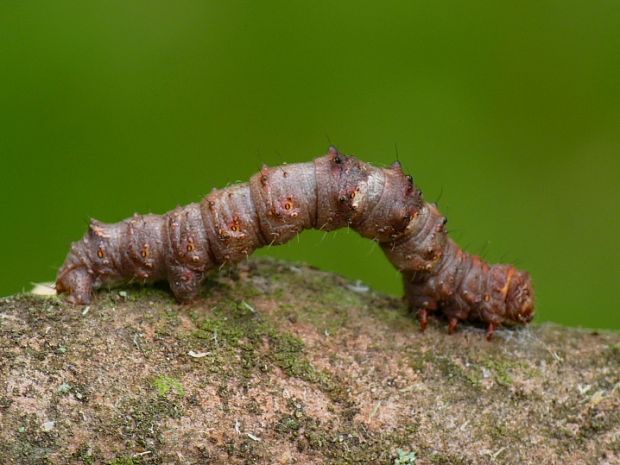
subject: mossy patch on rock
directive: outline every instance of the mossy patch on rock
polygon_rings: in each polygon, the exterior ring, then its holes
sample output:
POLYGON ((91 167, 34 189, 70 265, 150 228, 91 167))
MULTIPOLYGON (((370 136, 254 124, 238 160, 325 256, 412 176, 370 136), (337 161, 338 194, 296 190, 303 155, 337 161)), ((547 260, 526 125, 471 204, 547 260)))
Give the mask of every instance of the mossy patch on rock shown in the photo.
POLYGON ((179 306, 164 287, 128 287, 99 292, 90 307, 73 307, 60 298, 23 295, 0 299, 0 463, 41 464, 256 464, 260 463, 359 464, 409 464, 618 463, 620 448, 620 334, 541 325, 519 330, 499 330, 491 343, 485 341, 482 329, 464 326, 456 335, 447 336, 443 323, 432 324, 423 335, 398 298, 380 295, 360 284, 298 264, 260 258, 219 271, 206 284, 200 301, 190 306, 179 306))
POLYGON ((171 392, 175 394, 180 396, 184 396, 185 392, 183 387, 180 381, 176 378, 164 375, 161 375, 153 380, 153 385, 157 391, 160 396, 166 397, 171 392))

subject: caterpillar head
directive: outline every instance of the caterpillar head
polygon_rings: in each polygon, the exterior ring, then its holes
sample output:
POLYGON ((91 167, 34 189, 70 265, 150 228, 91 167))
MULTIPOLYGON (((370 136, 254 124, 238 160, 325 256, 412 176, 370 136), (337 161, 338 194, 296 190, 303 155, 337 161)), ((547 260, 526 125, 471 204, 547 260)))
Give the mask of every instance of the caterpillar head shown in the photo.
POLYGON ((506 296, 506 303, 507 309, 506 316, 512 321, 519 324, 525 324, 530 322, 534 316, 534 297, 533 288, 530 276, 527 272, 519 271, 515 271, 510 280, 508 290, 506 296))

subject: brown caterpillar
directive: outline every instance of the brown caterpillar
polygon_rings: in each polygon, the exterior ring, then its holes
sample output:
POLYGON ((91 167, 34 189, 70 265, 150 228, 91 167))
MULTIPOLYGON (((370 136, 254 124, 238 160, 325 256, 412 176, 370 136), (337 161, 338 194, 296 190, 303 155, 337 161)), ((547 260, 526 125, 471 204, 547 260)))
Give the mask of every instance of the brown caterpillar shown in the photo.
POLYGON ((67 293, 71 303, 84 304, 91 302, 93 288, 135 280, 144 283, 167 280, 176 298, 183 303, 195 299, 207 272, 223 264, 242 261, 259 247, 285 243, 306 228, 332 230, 349 226, 365 237, 378 242, 390 261, 403 275, 406 298, 411 309, 417 312, 422 331, 426 328, 429 314, 436 311, 447 318, 449 333, 454 332, 460 320, 481 321, 488 325, 487 338, 500 324, 527 324, 534 316, 533 291, 529 275, 509 265, 489 265, 478 257, 462 251, 447 235, 445 228, 446 220, 434 205, 424 202, 411 176, 404 174, 398 161, 387 169, 371 166, 330 146, 328 153, 312 162, 263 168, 247 182, 211 192, 200 204, 194 203, 161 215, 139 215, 115 224, 104 224, 93 220, 87 233, 81 241, 72 244, 71 250, 57 277, 56 288, 58 293, 67 293))

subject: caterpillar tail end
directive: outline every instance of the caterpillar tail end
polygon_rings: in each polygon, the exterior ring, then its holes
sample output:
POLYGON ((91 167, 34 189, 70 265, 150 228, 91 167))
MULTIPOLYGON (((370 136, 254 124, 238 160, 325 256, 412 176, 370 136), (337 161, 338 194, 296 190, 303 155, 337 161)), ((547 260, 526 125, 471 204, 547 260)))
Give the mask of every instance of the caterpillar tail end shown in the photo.
POLYGON ((85 267, 78 267, 61 271, 56 282, 56 290, 58 294, 68 294, 68 302, 78 305, 85 305, 90 303, 92 299, 93 283, 93 278, 85 267))

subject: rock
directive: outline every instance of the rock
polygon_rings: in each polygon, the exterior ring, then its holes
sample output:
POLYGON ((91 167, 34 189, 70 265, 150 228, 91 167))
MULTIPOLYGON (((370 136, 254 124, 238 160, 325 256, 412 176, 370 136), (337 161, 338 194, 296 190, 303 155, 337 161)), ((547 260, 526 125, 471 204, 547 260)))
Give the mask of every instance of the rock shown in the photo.
POLYGON ((277 464, 569 464, 620 464, 620 334, 543 324, 517 330, 499 330, 491 342, 485 341, 483 328, 467 327, 448 337, 444 322, 432 324, 424 335, 399 300, 369 290, 359 291, 364 285, 301 265, 261 259, 223 270, 206 283, 203 299, 192 306, 177 305, 166 288, 127 288, 99 292, 87 313, 57 297, 24 294, 0 300, 0 463, 5 464, 277 464))
POLYGON ((41 426, 42 431, 47 432, 49 432, 53 430, 55 425, 55 422, 53 421, 48 421, 44 423, 41 426))

